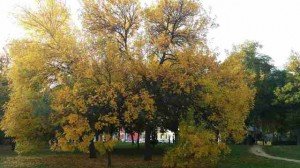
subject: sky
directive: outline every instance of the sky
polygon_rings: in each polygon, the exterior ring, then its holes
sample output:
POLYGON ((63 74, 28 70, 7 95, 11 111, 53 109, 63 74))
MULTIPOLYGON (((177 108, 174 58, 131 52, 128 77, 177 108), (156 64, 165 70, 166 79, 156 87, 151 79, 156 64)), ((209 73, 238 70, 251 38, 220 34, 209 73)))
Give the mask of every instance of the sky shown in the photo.
MULTIPOLYGON (((210 31, 208 35, 210 47, 219 53, 218 59, 222 60, 226 58, 226 51, 230 51, 233 45, 236 45, 248 40, 256 41, 263 45, 263 47, 260 52, 270 56, 274 61, 274 65, 280 68, 283 68, 287 61, 290 54, 291 50, 300 51, 300 22, 299 18, 300 14, 300 0, 201 0, 206 9, 210 9, 212 16, 216 17, 216 23, 220 26, 210 31)), ((0 46, 1 48, 12 39, 24 36, 24 33, 14 18, 13 14, 18 12, 20 6, 25 7, 30 7, 34 4, 34 0, 0 0, 0 46)), ((79 0, 64 0, 70 9, 74 19, 78 19, 80 5, 79 0)), ((143 0, 143 3, 148 3, 152 0, 143 0)))

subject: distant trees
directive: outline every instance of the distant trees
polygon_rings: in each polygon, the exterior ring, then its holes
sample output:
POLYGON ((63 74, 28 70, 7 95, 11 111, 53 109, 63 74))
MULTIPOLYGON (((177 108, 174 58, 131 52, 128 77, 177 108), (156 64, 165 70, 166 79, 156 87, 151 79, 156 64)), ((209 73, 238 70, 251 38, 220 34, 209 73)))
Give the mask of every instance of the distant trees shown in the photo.
MULTIPOLYGON (((68 10, 64 4, 55 0, 39 1, 37 10, 24 10, 18 19, 30 36, 24 39, 12 41, 9 50, 12 62, 8 75, 11 85, 10 99, 7 104, 1 127, 7 135, 16 139, 18 153, 32 151, 50 140, 52 150, 72 151, 77 150, 90 153, 90 158, 95 158, 97 152, 107 155, 107 166, 111 167, 112 163, 111 156, 116 140, 115 135, 122 127, 131 132, 140 132, 145 131, 145 160, 152 160, 152 149, 151 142, 156 140, 154 135, 158 127, 171 130, 175 132, 178 145, 166 156, 166 160, 184 160, 187 154, 192 162, 183 162, 189 167, 194 167, 199 161, 203 165, 213 165, 226 147, 226 141, 230 139, 240 143, 245 133, 245 121, 253 104, 255 91, 252 87, 253 82, 243 62, 244 58, 242 54, 233 54, 222 63, 218 62, 206 43, 206 33, 214 25, 213 21, 199 2, 191 0, 162 0, 145 9, 140 6, 138 0, 107 0, 100 3, 93 0, 84 0, 82 17, 83 30, 77 30, 72 26, 68 10), (193 142, 188 148, 199 150, 204 150, 205 157, 196 157, 197 151, 182 151, 183 144, 193 142), (194 161, 200 158, 206 158, 211 156, 214 158, 214 162, 206 162, 202 160, 194 161), (203 143, 207 148, 202 148, 203 143)), ((166 167, 173 167, 177 165, 170 162, 166 167)))
POLYGON ((256 42, 247 41, 240 45, 234 47, 231 55, 239 55, 243 63, 246 68, 247 73, 249 77, 253 82, 250 87, 255 89, 256 91, 254 104, 249 116, 247 119, 247 126, 253 126, 257 128, 262 128, 265 133, 272 133, 277 131, 282 130, 285 124, 282 120, 284 116, 283 104, 275 104, 276 98, 275 90, 279 87, 285 86, 286 78, 286 73, 284 70, 280 70, 276 69, 272 63, 272 59, 268 56, 260 53, 259 50, 262 46, 256 42))
MULTIPOLYGON (((5 108, 6 107, 4 107, 7 102, 9 98, 9 85, 7 77, 7 72, 10 60, 8 54, 5 50, 4 52, 0 54, 0 120, 4 114, 5 108)), ((3 132, 4 131, 0 131, 0 142, 1 144, 5 136, 3 132)))
POLYGON ((287 129, 293 131, 296 136, 298 146, 300 143, 300 126, 299 99, 299 83, 300 57, 299 53, 295 52, 292 52, 289 61, 287 65, 287 80, 284 86, 277 88, 276 92, 277 100, 276 104, 283 104, 285 113, 284 117, 284 121, 286 128, 287 129))
POLYGON ((8 81, 7 76, 7 72, 10 60, 10 59, 7 52, 6 54, 5 51, 0 55, 0 118, 4 113, 4 104, 8 101, 9 95, 8 81))
POLYGON ((247 119, 247 125, 262 129, 263 133, 267 133, 275 135, 274 133, 283 133, 290 132, 298 137, 298 143, 299 141, 299 117, 298 110, 299 102, 297 97, 299 81, 298 82, 299 74, 299 55, 297 52, 293 52, 285 69, 281 70, 277 69, 272 64, 272 60, 269 56, 259 53, 259 49, 263 46, 256 42, 248 41, 238 46, 235 46, 231 53, 231 57, 240 57, 243 64, 246 68, 247 75, 252 83, 250 81, 250 87, 256 90, 255 99, 251 112, 247 119))

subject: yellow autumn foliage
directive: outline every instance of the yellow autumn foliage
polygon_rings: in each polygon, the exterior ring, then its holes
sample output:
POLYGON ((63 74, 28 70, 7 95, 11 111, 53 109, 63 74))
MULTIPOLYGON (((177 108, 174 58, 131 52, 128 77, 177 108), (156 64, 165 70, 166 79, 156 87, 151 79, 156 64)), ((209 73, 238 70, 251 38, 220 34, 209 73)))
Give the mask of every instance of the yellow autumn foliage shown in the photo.
MULTIPOLYGON (((238 142, 242 139, 245 131, 245 120, 253 104, 254 90, 250 88, 251 79, 245 71, 239 57, 230 57, 222 63, 218 62, 214 54, 208 48, 206 42, 207 30, 214 24, 200 2, 192 0, 161 0, 148 7, 142 8, 137 0, 107 0, 103 1, 89 0, 83 0, 83 32, 78 31, 70 23, 70 14, 64 3, 54 0, 39 1, 37 10, 24 10, 19 17, 20 22, 28 33, 26 39, 13 41, 10 47, 10 53, 13 62, 8 75, 12 83, 10 99, 7 105, 5 114, 1 123, 1 128, 7 135, 16 138, 18 151, 33 150, 34 145, 44 138, 42 142, 50 140, 48 134, 55 135, 50 142, 53 150, 73 151, 78 150, 89 153, 94 144, 99 152, 110 157, 116 142, 113 135, 119 128, 124 127, 131 132, 141 132, 145 130, 149 136, 159 126, 179 133, 180 141, 174 149, 167 153, 164 159, 164 167, 210 167, 215 165, 220 155, 226 151, 225 141, 231 137, 238 142), (180 120, 186 118, 190 109, 194 109, 195 113, 192 120, 197 121, 200 126, 184 122, 178 127, 180 120), (219 137, 221 142, 216 142, 219 137)), ((147 146, 150 140, 148 136, 147 146)))
POLYGON ((180 135, 180 140, 178 144, 174 148, 167 152, 163 159, 163 167, 168 168, 209 168, 215 167, 221 155, 225 153, 229 152, 228 148, 225 143, 221 142, 222 143, 217 143, 216 139, 217 139, 216 135, 212 131, 206 130, 200 127, 185 121, 180 123, 180 132, 179 137, 180 135))

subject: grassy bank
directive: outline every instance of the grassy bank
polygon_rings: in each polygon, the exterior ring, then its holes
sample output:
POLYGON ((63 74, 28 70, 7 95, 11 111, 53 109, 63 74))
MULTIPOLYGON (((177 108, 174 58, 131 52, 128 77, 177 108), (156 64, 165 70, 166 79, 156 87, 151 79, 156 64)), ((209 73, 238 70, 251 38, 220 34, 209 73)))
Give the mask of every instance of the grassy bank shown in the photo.
POLYGON ((232 150, 230 154, 224 158, 223 158, 218 167, 219 168, 299 168, 300 166, 299 164, 282 161, 275 160, 264 158, 258 156, 252 155, 254 154, 249 153, 249 146, 240 145, 236 145, 231 147, 232 150))
POLYGON ((275 156, 283 157, 292 159, 296 159, 300 160, 300 145, 290 145, 288 146, 268 146, 264 147, 264 150, 269 154, 275 156))

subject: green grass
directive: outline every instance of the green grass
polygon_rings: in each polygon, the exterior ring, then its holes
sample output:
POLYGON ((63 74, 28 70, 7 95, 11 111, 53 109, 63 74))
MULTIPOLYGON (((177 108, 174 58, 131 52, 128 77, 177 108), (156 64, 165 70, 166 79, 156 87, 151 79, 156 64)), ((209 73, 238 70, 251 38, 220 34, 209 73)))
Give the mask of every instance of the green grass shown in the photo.
MULTIPOLYGON (((92 168, 97 167, 101 168, 106 166, 106 160, 104 156, 99 157, 96 159, 89 159, 87 154, 77 153, 56 152, 52 152, 48 150, 44 150, 40 152, 32 154, 18 156, 18 155, 11 151, 9 146, 0 146, 0 168, 74 168, 72 167, 81 168, 92 168)), ((153 161, 149 162, 143 162, 143 145, 138 149, 134 146, 129 143, 119 143, 116 148, 113 154, 113 167, 118 168, 160 168, 162 161, 162 157, 165 151, 172 146, 164 144, 160 144, 154 149, 153 154, 153 161)), ((237 145, 231 147, 232 152, 221 160, 217 168, 288 168, 299 168, 300 166, 299 164, 282 161, 271 160, 269 159, 258 157, 249 153, 249 146, 237 145)), ((300 152, 299 150, 296 151, 300 152)))
MULTIPOLYGON (((48 150, 44 150, 33 154, 19 155, 12 151, 9 146, 0 146, 0 168, 72 168, 74 167, 79 168, 83 168, 106 167, 106 160, 105 156, 100 156, 96 159, 89 159, 87 154, 80 153, 60 152, 53 152, 48 150)), ((113 153, 112 159, 113 163, 113 167, 118 168, 157 168, 161 166, 162 160, 162 156, 165 151, 169 148, 169 145, 162 145, 160 144, 156 146, 153 152, 153 160, 148 162, 143 162, 143 144, 138 150, 136 146, 133 146, 129 143, 119 143, 113 153)))
POLYGON ((230 154, 224 158, 222 160, 219 164, 218 168, 299 168, 300 164, 283 161, 274 160, 260 157, 249 153, 249 146, 239 145, 235 145, 237 146, 231 146, 231 150, 232 150, 230 154))
POLYGON ((275 156, 283 157, 292 159, 296 159, 300 160, 300 146, 294 145, 290 145, 292 146, 268 146, 264 147, 264 150, 269 154, 275 156))

